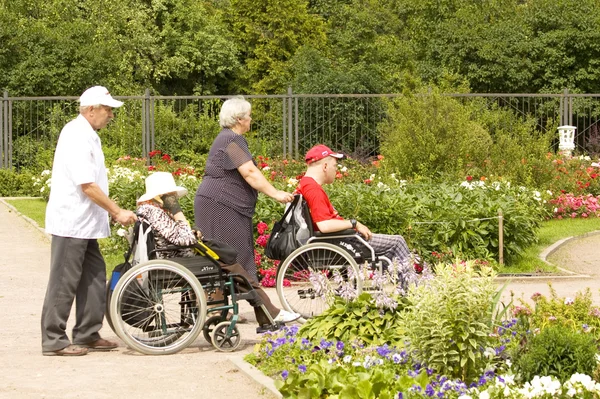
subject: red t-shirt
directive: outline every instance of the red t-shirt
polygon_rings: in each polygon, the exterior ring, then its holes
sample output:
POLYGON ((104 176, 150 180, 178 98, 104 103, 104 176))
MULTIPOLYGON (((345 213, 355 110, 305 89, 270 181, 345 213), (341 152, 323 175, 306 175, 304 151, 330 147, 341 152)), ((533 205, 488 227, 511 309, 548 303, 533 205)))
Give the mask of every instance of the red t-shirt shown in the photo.
POLYGON ((304 176, 300 181, 296 191, 303 195, 304 200, 306 201, 310 211, 314 230, 319 231, 316 223, 327 220, 336 219, 344 220, 335 209, 331 203, 327 195, 320 185, 312 178, 304 176))

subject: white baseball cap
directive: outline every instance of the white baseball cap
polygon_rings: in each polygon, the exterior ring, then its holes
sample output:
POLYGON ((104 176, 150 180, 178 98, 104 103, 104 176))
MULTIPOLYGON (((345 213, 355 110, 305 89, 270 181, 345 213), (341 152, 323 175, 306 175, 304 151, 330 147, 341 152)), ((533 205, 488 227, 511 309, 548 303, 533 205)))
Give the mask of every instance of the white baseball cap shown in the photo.
POLYGON ((95 86, 88 89, 83 93, 79 99, 80 105, 84 106, 103 105, 115 108, 121 107, 123 104, 123 102, 114 99, 106 88, 102 86, 95 86))

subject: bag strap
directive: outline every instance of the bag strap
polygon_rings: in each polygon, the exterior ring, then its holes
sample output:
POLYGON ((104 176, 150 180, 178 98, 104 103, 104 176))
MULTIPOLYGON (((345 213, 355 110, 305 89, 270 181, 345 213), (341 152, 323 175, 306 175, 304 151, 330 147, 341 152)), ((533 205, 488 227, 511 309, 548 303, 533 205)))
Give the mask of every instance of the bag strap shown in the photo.
POLYGON ((302 200, 302 195, 300 194, 295 194, 293 200, 288 207, 284 213, 283 217, 281 219, 282 224, 287 226, 286 220, 287 216, 291 213, 296 206, 297 206, 298 202, 302 200))
POLYGON ((137 244, 138 243, 140 226, 143 223, 138 219, 135 223, 133 229, 134 230, 133 235, 132 245, 130 245, 128 250, 124 255, 125 262, 129 263, 129 260, 133 252, 134 248, 137 244))

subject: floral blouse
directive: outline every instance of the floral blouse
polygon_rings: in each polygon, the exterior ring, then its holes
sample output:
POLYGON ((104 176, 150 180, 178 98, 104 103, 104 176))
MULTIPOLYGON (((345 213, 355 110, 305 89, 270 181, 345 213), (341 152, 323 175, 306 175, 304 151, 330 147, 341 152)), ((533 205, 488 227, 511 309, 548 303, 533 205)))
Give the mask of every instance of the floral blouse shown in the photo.
MULTIPOLYGON (((137 215, 144 221, 150 225, 155 239, 155 248, 159 249, 174 245, 183 246, 193 245, 197 242, 197 238, 189 225, 183 221, 177 221, 168 213, 157 205, 147 203, 139 206, 136 211, 137 215)), ((157 258, 162 259, 177 257, 191 257, 195 256, 195 251, 191 248, 181 248, 183 249, 156 252, 157 258)))

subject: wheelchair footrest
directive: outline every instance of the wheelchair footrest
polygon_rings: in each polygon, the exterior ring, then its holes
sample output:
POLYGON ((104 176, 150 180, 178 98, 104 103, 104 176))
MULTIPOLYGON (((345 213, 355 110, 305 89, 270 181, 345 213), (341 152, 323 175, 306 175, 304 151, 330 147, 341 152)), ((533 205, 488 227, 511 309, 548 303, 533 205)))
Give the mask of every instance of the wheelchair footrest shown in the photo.
POLYGON ((237 300, 245 300, 252 304, 254 306, 259 306, 263 303, 259 295, 253 290, 251 290, 251 291, 243 293, 237 293, 236 296, 237 300))
POLYGON ((273 324, 263 324, 256 328, 256 332, 257 334, 261 334, 267 332, 272 332, 280 330, 281 328, 285 326, 285 324, 280 322, 276 322, 273 324))

